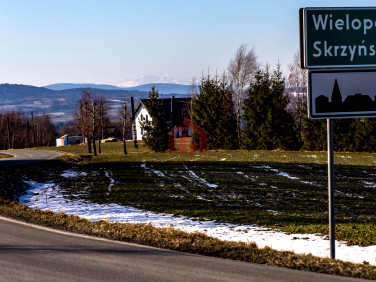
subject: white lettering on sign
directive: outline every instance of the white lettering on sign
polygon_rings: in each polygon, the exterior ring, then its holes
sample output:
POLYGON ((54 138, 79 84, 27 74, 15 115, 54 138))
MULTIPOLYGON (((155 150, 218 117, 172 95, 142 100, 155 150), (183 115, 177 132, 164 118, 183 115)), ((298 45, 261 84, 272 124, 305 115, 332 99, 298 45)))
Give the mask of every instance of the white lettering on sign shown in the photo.
POLYGON ((345 27, 346 31, 352 29, 356 31, 361 30, 365 36, 369 30, 373 29, 371 28, 376 28, 376 20, 368 19, 362 19, 362 20, 355 18, 350 20, 350 15, 346 13, 345 19, 333 19, 333 14, 324 14, 326 15, 319 14, 317 15, 313 14, 312 17, 314 25, 315 31, 324 30, 322 31, 329 30, 337 30, 342 31, 345 27))
POLYGON ((348 57, 350 62, 352 62, 355 56, 375 56, 376 54, 375 45, 371 45, 369 46, 365 45, 365 41, 363 39, 362 44, 358 45, 329 45, 327 41, 321 42, 323 41, 315 41, 313 44, 314 50, 313 57, 322 57, 320 56, 329 57, 335 57, 339 56, 344 57, 348 57))

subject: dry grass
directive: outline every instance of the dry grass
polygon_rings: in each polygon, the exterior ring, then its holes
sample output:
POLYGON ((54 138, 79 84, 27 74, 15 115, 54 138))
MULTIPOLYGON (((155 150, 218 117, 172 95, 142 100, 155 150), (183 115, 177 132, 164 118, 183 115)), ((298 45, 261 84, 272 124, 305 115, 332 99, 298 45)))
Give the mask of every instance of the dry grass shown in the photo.
MULTIPOLYGON (((71 145, 63 147, 52 147, 38 148, 36 149, 52 150, 84 157, 87 161, 92 163, 109 162, 122 162, 127 161, 135 162, 139 161, 152 162, 172 162, 187 161, 210 162, 216 161, 235 162, 253 161, 260 162, 288 163, 311 164, 327 164, 327 152, 321 151, 312 151, 308 152, 302 151, 282 151, 278 150, 270 151, 259 150, 255 151, 237 150, 213 150, 206 153, 156 153, 152 152, 146 147, 142 141, 138 141, 139 148, 135 149, 132 141, 127 141, 127 148, 128 154, 124 156, 123 151, 122 142, 108 143, 102 144, 102 153, 95 157, 88 153, 86 144, 78 145, 71 145)), ((376 153, 353 153, 335 152, 334 156, 335 160, 335 165, 356 165, 373 166, 376 162, 376 153)))
POLYGON ((0 153, 0 159, 3 158, 10 158, 14 156, 8 154, 0 153))

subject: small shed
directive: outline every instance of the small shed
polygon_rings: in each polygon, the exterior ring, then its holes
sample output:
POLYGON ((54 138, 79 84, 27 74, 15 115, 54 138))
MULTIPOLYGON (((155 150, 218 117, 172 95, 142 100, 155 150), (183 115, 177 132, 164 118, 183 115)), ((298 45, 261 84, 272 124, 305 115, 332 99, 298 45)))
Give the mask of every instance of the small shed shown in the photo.
POLYGON ((56 145, 57 147, 61 146, 74 145, 81 144, 83 141, 82 136, 68 136, 68 134, 65 135, 61 137, 56 139, 56 145))

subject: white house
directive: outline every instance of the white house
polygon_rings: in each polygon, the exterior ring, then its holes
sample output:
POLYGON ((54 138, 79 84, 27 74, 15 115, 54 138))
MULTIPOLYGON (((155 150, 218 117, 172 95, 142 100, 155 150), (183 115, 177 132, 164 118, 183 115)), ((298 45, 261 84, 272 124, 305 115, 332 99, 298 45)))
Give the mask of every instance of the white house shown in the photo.
MULTIPOLYGON (((173 96, 170 98, 164 99, 160 99, 163 103, 166 114, 166 116, 170 119, 171 123, 171 128, 181 124, 183 121, 189 117, 189 106, 192 98, 176 98, 173 96)), ((147 99, 141 99, 137 105, 135 111, 135 116, 136 134, 137 140, 142 140, 143 132, 141 126, 141 120, 151 121, 152 119, 148 111, 146 106, 145 106, 147 99)), ((180 135, 177 133, 177 137, 180 135)))
MULTIPOLYGON (((146 121, 152 120, 148 111, 144 103, 145 100, 140 100, 135 110, 135 117, 136 135, 136 139, 138 140, 142 140, 143 131, 142 130, 141 125, 141 121, 144 120, 148 120, 146 121)), ((134 134, 133 132, 132 136, 134 134)), ((134 140, 134 135, 133 138, 134 140)))

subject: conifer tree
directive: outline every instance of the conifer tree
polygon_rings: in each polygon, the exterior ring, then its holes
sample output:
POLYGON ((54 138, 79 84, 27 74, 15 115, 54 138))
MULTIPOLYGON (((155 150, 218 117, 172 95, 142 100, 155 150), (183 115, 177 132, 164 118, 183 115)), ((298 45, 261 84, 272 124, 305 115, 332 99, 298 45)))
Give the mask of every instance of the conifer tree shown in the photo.
POLYGON ((268 68, 263 71, 259 70, 257 71, 253 85, 249 88, 248 95, 244 102, 243 120, 246 122, 242 130, 242 145, 247 149, 268 149, 271 144, 266 136, 262 133, 270 132, 270 124, 266 124, 268 112, 271 108, 269 103, 270 77, 268 68))
POLYGON ((356 129, 354 135, 354 142, 355 150, 359 152, 365 151, 366 152, 375 152, 376 150, 376 119, 374 118, 366 118, 362 119, 357 119, 355 123, 354 122, 354 126, 356 129))
POLYGON ((151 117, 151 120, 147 120, 145 119, 141 121, 141 127, 144 133, 143 135, 143 139, 146 145, 154 151, 157 152, 165 152, 168 148, 168 133, 170 125, 166 115, 165 109, 162 102, 159 98, 158 90, 156 90, 154 85, 149 93, 149 100, 145 101, 145 105, 151 117))
POLYGON ((232 149, 237 147, 238 142, 236 130, 236 117, 235 115, 231 89, 228 85, 225 75, 220 79, 217 77, 213 78, 209 75, 201 78, 201 82, 199 86, 199 92, 196 97, 193 98, 191 109, 191 120, 202 128, 207 132, 207 141, 208 149, 232 149))
POLYGON ((242 130, 242 144, 245 149, 264 149, 268 150, 277 148, 282 149, 295 149, 296 143, 292 115, 286 109, 289 99, 284 93, 284 82, 279 65, 271 76, 268 66, 263 70, 259 70, 256 74, 254 83, 249 89, 247 98, 244 103, 244 120, 246 123, 242 130))
POLYGON ((310 151, 315 150, 320 150, 318 151, 326 150, 327 146, 327 127, 326 120, 319 120, 309 119, 307 115, 303 119, 302 136, 303 144, 301 149, 310 151))
POLYGON ((273 143, 277 148, 284 149, 296 149, 298 145, 298 140, 297 135, 294 130, 294 118, 292 114, 286 110, 290 100, 289 96, 285 92, 285 83, 281 69, 280 63, 278 64, 276 69, 273 73, 272 77, 271 90, 273 97, 273 111, 272 122, 274 135, 273 139, 273 143))
POLYGON ((333 139, 334 151, 347 151, 345 152, 355 151, 355 146, 354 137, 356 129, 356 119, 335 119, 333 123, 333 139))

